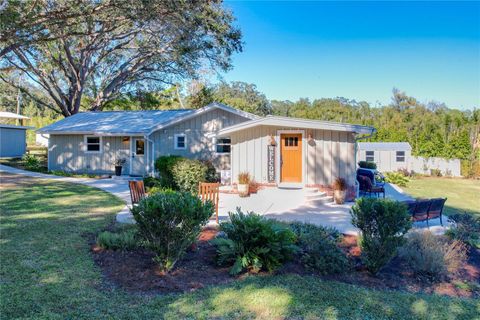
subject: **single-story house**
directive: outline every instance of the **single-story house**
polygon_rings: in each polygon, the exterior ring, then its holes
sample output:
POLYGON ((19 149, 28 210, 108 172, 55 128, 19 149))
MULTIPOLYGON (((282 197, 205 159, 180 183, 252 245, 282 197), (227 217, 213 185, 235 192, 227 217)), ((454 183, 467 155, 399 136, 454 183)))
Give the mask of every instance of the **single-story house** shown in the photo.
POLYGON ((30 118, 15 113, 7 112, 0 112, 0 118, 2 122, 0 125, 0 157, 10 158, 10 157, 14 158, 21 157, 25 154, 27 145, 26 140, 26 129, 32 129, 32 127, 26 126, 24 121, 30 118), (17 125, 9 123, 3 123, 8 122, 16 121, 20 120, 21 125, 17 125))
POLYGON ((211 159, 223 176, 235 183, 240 172, 249 172, 258 184, 285 186, 316 186, 322 188, 328 188, 336 177, 345 178, 353 195, 355 191, 356 156, 355 151, 356 139, 361 135, 370 135, 376 130, 371 127, 341 123, 290 118, 273 116, 261 117, 218 103, 213 103, 199 110, 166 110, 123 112, 85 112, 66 118, 39 130, 38 133, 50 135, 48 146, 49 153, 48 164, 50 170, 60 170, 78 172, 112 173, 114 169, 114 159, 119 158, 127 159, 125 174, 134 175, 154 175, 154 160, 162 155, 179 155, 195 158, 211 159))
POLYGON ((388 172, 397 171, 401 169, 405 169, 410 170, 411 152, 412 148, 408 142, 358 142, 357 157, 358 161, 368 161, 376 163, 377 169, 381 172, 388 172))

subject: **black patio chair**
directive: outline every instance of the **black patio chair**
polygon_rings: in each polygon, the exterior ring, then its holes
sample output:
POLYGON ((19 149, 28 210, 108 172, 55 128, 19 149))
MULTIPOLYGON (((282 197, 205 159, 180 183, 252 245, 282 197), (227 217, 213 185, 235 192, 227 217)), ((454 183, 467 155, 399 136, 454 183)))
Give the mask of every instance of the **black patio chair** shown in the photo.
POLYGON ((369 195, 374 194, 378 197, 379 195, 383 193, 383 198, 385 198, 385 190, 383 186, 376 186, 373 184, 371 179, 367 176, 361 175, 357 175, 357 179, 359 183, 359 189, 361 193, 368 193, 369 195))

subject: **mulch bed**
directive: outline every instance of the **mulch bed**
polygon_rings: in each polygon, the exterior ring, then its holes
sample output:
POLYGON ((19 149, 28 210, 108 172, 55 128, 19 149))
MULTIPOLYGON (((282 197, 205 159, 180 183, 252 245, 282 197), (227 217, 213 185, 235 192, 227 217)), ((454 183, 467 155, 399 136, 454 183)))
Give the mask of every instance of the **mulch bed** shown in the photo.
MULTIPOLYGON (((177 263, 173 271, 168 274, 162 274, 157 265, 152 261, 153 253, 143 249, 133 251, 120 251, 104 250, 92 244, 93 257, 96 264, 101 267, 106 283, 110 286, 119 287, 131 292, 146 294, 163 294, 175 292, 189 292, 210 285, 229 283, 240 278, 229 275, 229 268, 223 268, 215 265, 215 249, 209 242, 218 232, 214 229, 205 229, 200 236, 195 249, 188 252, 182 260, 177 263)), ((480 249, 471 248, 469 255, 469 260, 457 273, 449 278, 439 282, 432 282, 427 279, 415 277, 399 258, 395 258, 375 276, 370 275, 360 263, 360 250, 355 236, 345 236, 340 246, 347 254, 356 268, 344 274, 323 276, 317 275, 305 269, 301 263, 294 261, 285 264, 276 274, 288 274, 313 275, 325 279, 343 282, 376 289, 401 290, 411 292, 433 293, 459 297, 480 297, 480 249), (477 290, 472 290, 455 284, 466 282, 477 284, 477 290)))

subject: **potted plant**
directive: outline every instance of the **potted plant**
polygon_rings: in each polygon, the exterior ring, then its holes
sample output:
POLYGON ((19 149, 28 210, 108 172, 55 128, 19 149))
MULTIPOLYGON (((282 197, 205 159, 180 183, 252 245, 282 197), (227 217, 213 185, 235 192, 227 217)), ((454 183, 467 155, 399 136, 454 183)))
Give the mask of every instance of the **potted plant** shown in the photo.
POLYGON ((342 204, 345 202, 347 186, 345 179, 338 177, 334 180, 333 187, 332 185, 334 192, 334 199, 336 204, 342 204))
POLYGON ((124 164, 125 166, 126 160, 125 158, 119 158, 114 161, 115 169, 115 175, 117 176, 121 176, 122 172, 122 168, 124 164))
POLYGON ((251 180, 250 175, 248 172, 240 172, 238 176, 238 182, 237 189, 240 195, 240 196, 244 197, 249 195, 249 189, 251 180))

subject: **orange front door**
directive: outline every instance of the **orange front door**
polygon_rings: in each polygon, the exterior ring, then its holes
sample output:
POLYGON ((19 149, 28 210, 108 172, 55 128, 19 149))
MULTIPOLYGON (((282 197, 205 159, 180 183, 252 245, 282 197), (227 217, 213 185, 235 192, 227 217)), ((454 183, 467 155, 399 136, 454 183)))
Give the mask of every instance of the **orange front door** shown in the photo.
POLYGON ((291 182, 302 183, 302 134, 281 134, 281 159, 280 163, 281 167, 281 182, 291 182))

